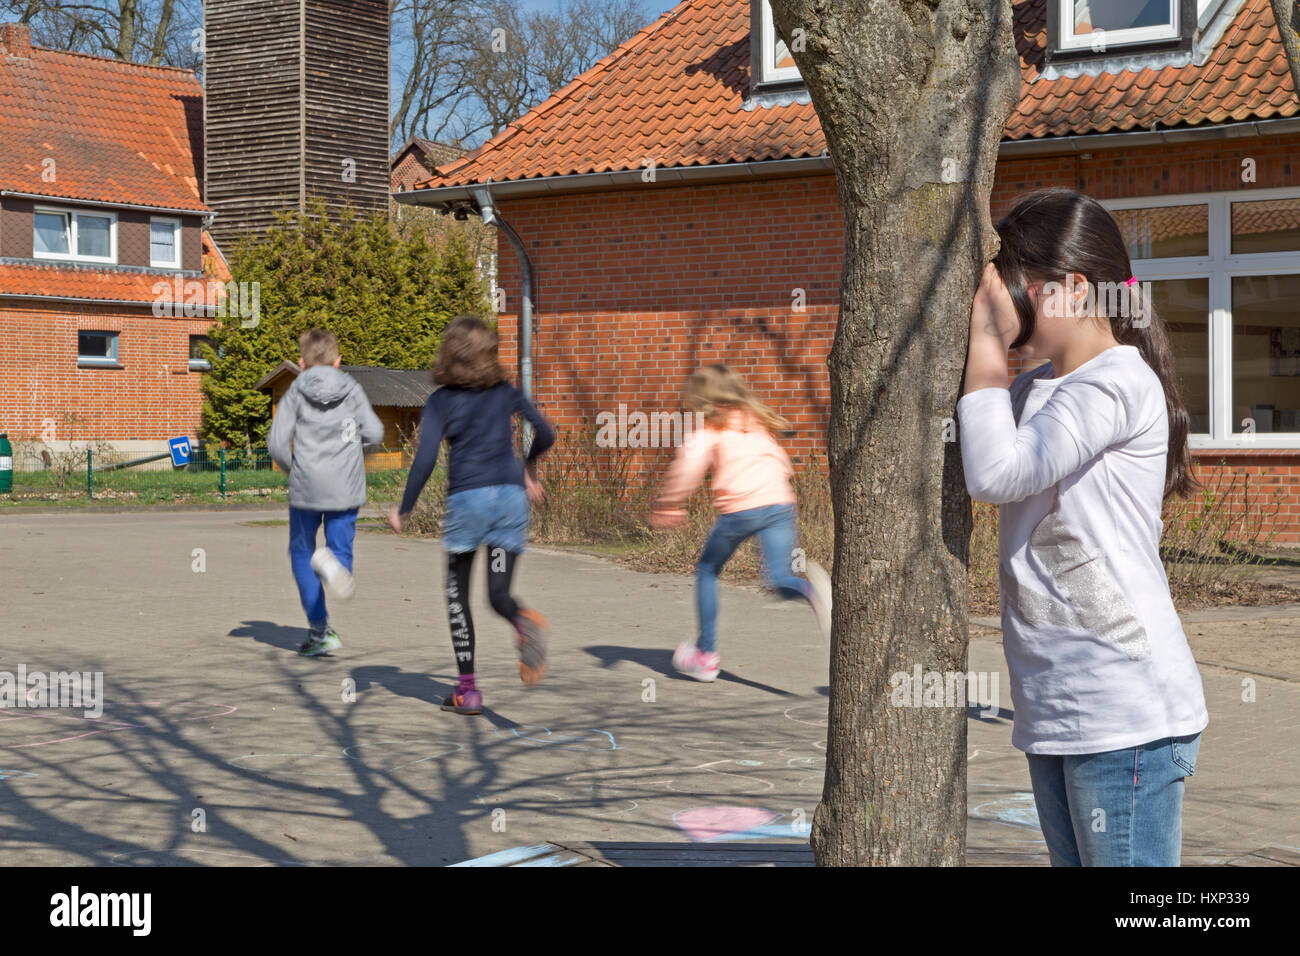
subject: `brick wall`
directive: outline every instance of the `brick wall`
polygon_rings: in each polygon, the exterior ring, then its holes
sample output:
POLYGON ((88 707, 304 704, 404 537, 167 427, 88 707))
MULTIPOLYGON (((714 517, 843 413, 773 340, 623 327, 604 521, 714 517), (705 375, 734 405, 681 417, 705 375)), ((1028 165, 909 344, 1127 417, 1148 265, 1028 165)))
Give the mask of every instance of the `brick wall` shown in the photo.
POLYGON ((39 304, 0 301, 0 430, 19 440, 41 439, 48 423, 53 423, 55 440, 98 438, 110 440, 157 439, 196 434, 201 414, 200 373, 188 371, 189 334, 203 334, 211 323, 205 320, 156 318, 146 309, 99 305, 39 304), (77 330, 119 331, 119 369, 77 368, 77 330), (66 418, 75 414, 75 424, 66 418))
MULTIPOLYGON (((559 426, 572 428, 622 404, 648 412, 680 409, 680 390, 688 373, 705 362, 724 361, 738 370, 762 398, 791 420, 797 431, 784 443, 796 460, 824 457, 829 409, 828 356, 836 322, 842 254, 842 224, 832 176, 818 176, 732 184, 658 187, 502 201, 501 212, 527 244, 536 275, 535 389, 540 406, 559 426), (793 309, 798 288, 804 290, 804 312, 793 309)), ((1090 156, 1019 157, 999 163, 991 207, 997 219, 1020 193, 1052 185, 1079 188, 1101 199, 1294 185, 1290 156, 1300 147, 1299 136, 1095 152, 1090 156), (1256 183, 1242 183, 1242 159, 1255 160, 1256 183)), ((1282 540, 1300 543, 1300 453, 1286 452, 1276 456, 1230 456, 1229 466, 1289 495, 1282 540)), ((507 296, 500 322, 503 361, 515 368, 520 275, 514 250, 503 237, 499 244, 499 281, 507 296)), ((1208 477, 1223 452, 1199 454, 1208 477)))

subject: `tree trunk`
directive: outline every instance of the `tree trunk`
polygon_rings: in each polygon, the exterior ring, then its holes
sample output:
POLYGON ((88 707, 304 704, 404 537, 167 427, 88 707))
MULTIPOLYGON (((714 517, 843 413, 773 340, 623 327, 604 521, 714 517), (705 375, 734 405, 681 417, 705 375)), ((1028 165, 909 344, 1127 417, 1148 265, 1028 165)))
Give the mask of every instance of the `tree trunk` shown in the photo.
POLYGON ((952 425, 964 365, 971 303, 982 267, 997 250, 988 205, 1001 130, 1020 95, 1021 77, 1012 37, 1011 0, 771 0, 775 22, 790 46, 816 107, 835 167, 846 232, 839 321, 829 362, 832 401, 829 454, 836 527, 828 741, 823 797, 814 819, 811 841, 819 865, 963 865, 966 857, 966 707, 890 705, 894 674, 965 673, 967 642, 966 569, 972 516, 952 425))
POLYGON ((1271 0, 1271 6, 1283 43, 1296 93, 1300 96, 1300 36, 1296 33, 1300 27, 1300 12, 1296 0, 1271 0))

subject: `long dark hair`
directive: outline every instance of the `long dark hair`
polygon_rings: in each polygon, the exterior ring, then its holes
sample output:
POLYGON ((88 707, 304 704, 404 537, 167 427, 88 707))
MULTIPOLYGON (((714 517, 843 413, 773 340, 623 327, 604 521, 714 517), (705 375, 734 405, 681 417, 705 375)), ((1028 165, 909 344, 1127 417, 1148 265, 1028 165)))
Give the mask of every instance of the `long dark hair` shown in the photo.
POLYGON ((1097 201, 1074 190, 1053 187, 1023 196, 997 226, 1002 245, 994 264, 1008 288, 1021 322, 1021 331, 1010 347, 1019 348, 1029 340, 1035 330, 1035 307, 1029 292, 1030 286, 1045 281, 1062 281, 1070 273, 1084 274, 1092 289, 1122 287, 1132 307, 1105 310, 1114 338, 1121 344, 1135 346, 1162 383, 1167 409, 1169 438, 1164 495, 1187 497, 1198 485, 1191 473, 1189 444, 1190 418, 1178 391, 1168 330, 1151 302, 1141 301, 1140 284, 1125 285, 1132 276, 1131 263, 1123 237, 1112 215, 1097 201))

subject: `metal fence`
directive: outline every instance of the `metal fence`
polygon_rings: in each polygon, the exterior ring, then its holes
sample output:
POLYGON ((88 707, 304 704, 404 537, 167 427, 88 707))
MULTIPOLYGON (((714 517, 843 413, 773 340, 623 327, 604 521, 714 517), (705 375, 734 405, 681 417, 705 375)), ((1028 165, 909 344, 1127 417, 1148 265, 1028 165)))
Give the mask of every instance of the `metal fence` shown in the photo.
POLYGON ((29 448, 16 451, 11 499, 60 499, 75 498, 156 501, 243 497, 253 498, 283 495, 287 488, 287 474, 275 468, 267 450, 193 449, 188 465, 174 467, 169 455, 130 456, 103 442, 89 442, 82 446, 55 452, 45 448, 29 448))

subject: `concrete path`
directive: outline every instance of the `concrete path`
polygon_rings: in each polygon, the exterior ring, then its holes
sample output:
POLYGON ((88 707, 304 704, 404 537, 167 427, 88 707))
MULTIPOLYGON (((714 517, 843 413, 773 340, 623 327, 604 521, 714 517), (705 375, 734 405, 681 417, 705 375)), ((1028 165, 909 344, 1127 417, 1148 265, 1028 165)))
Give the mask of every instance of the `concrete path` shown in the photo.
MULTIPOLYGON (((537 689, 520 685, 506 628, 486 606, 481 566, 473 588, 486 715, 469 719, 438 711, 454 681, 441 586, 441 547, 435 542, 364 532, 357 539, 358 596, 332 610, 346 646, 331 659, 303 660, 294 653, 305 632, 286 556, 287 530, 267 512, 0 516, 0 580, 4 596, 0 672, 102 671, 106 704, 99 720, 70 709, 0 709, 0 864, 236 865, 457 863, 526 847, 602 848, 607 862, 644 845, 802 843, 823 785, 828 653, 807 607, 773 601, 753 589, 724 587, 720 644, 726 674, 706 686, 672 676, 670 650, 693 629, 693 589, 687 577, 638 574, 592 556, 531 552, 522 563, 517 594, 547 612, 555 626, 551 677, 537 689)), ((1300 849, 1300 674, 1268 676, 1208 664, 1201 669, 1213 717, 1188 794, 1185 825, 1186 862, 1227 862, 1266 847, 1279 860, 1300 849)), ((970 668, 1000 674, 1000 716, 970 719, 970 862, 1045 862, 1023 755, 1011 747, 1005 666, 995 631, 983 630, 971 646, 970 668)), ((1280 669, 1300 636, 1294 611, 1237 628, 1239 645, 1281 640, 1280 669)))

